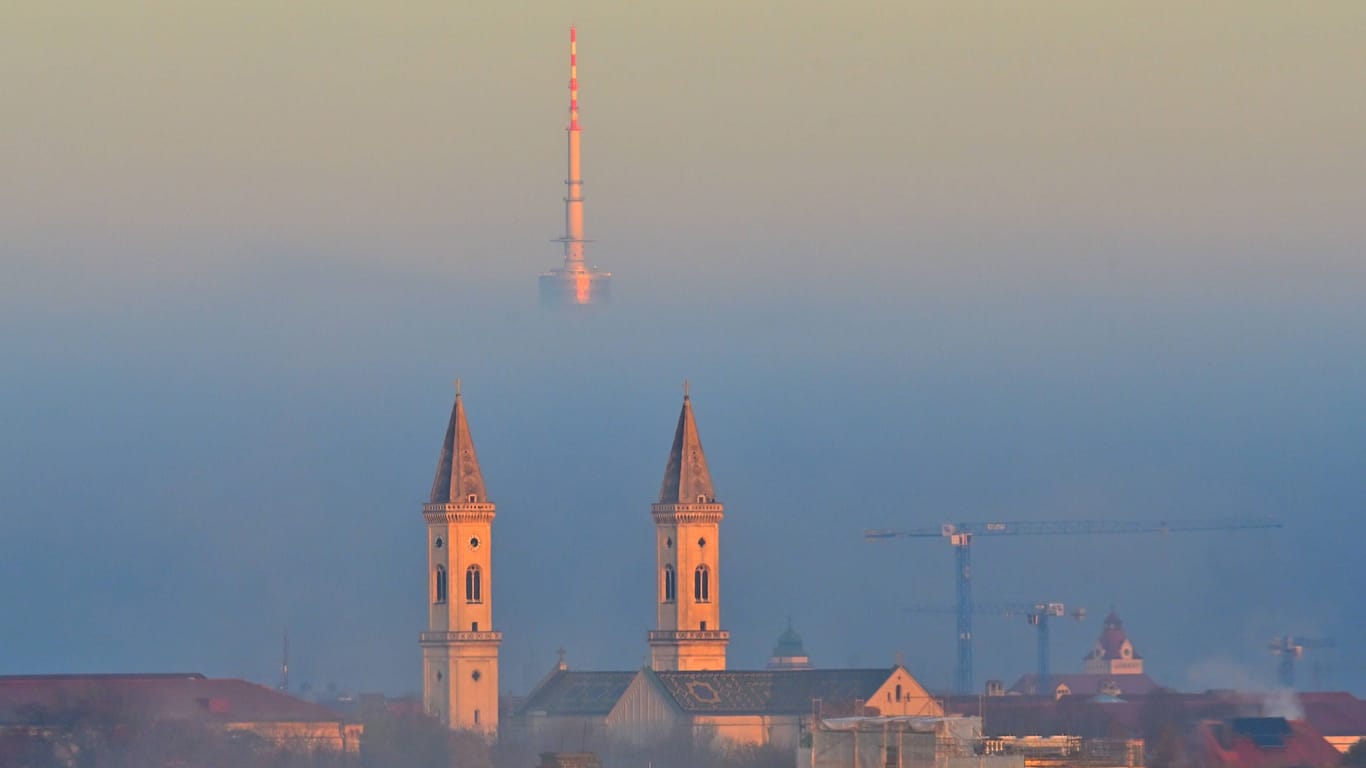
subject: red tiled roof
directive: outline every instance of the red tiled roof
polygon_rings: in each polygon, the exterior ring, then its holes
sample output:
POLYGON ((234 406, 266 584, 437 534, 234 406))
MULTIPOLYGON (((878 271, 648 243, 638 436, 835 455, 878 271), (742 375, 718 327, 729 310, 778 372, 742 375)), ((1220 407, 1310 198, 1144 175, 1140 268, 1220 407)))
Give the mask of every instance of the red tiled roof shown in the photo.
POLYGON ((341 716, 324 707, 260 685, 237 679, 210 679, 198 674, 70 675, 0 676, 0 723, 26 723, 37 713, 77 707, 115 710, 169 719, 190 719, 203 718, 224 722, 343 722, 341 716))
POLYGON ((1282 768, 1293 766, 1329 767, 1338 765, 1342 755, 1307 722, 1278 718, 1239 718, 1228 722, 1207 722, 1201 725, 1201 744, 1211 763, 1239 768, 1282 768))
POLYGON ((1326 736, 1366 736, 1366 702, 1347 692, 1313 692, 1299 694, 1299 702, 1304 712, 1306 720, 1313 725, 1315 729, 1326 736))

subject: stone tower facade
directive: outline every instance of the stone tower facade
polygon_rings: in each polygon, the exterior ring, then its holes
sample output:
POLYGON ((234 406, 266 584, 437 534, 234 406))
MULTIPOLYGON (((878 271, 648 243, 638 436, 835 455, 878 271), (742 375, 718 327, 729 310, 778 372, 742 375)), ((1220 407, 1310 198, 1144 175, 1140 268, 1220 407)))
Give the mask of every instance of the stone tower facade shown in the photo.
POLYGON ((491 591, 491 528, 496 506, 488 500, 458 385, 457 392, 444 440, 429 503, 423 505, 428 561, 427 583, 429 615, 427 631, 421 633, 424 704, 426 711, 450 728, 478 730, 493 736, 498 726, 498 655, 502 634, 493 629, 491 591))
POLYGON ((725 507, 717 502, 688 394, 686 390, 658 501, 651 509, 656 528, 657 572, 657 628, 648 634, 653 669, 663 671, 725 670, 729 633, 720 628, 719 526, 725 507))

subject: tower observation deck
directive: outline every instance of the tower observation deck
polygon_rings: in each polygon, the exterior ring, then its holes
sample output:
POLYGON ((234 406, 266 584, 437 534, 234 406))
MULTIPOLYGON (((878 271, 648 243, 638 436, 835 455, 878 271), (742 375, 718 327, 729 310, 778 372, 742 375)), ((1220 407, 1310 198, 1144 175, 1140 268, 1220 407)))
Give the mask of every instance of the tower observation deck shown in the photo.
POLYGON ((539 292, 541 304, 545 306, 570 306, 604 304, 610 299, 611 273, 588 266, 584 256, 584 223, 580 146, 581 135, 579 119, 576 38, 576 28, 570 27, 570 96, 568 134, 568 176, 566 180, 565 215, 565 233, 555 241, 562 243, 564 248, 563 266, 543 273, 539 276, 539 292))

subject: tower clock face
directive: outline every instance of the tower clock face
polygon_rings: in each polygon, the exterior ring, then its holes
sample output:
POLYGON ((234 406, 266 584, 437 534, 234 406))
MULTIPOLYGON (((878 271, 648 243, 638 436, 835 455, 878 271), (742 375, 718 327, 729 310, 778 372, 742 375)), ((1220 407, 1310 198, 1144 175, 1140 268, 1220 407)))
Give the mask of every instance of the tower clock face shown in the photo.
POLYGON ((476 536, 472 536, 469 540, 468 544, 470 549, 478 549, 481 545, 481 540, 476 536))

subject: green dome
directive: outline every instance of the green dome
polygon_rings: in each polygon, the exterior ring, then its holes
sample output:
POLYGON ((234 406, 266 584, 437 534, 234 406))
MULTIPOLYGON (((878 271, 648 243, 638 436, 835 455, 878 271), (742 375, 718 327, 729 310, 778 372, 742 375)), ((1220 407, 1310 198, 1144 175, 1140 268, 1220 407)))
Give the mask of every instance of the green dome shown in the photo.
POLYGON ((780 658, 807 657, 801 638, 790 626, 781 634, 776 643, 772 653, 774 657, 780 658))

